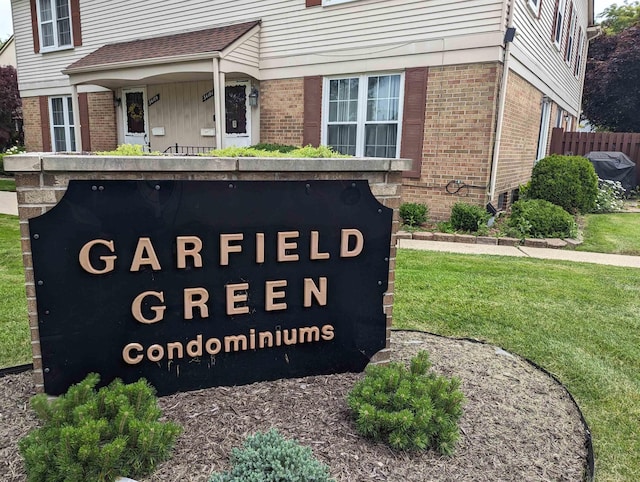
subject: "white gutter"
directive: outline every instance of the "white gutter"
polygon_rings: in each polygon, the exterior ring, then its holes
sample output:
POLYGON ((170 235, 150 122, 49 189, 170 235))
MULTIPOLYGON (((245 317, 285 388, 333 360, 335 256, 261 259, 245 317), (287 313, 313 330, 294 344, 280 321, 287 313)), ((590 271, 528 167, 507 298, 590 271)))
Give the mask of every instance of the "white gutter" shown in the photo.
MULTIPOLYGON (((497 175, 500 150, 500 145, 502 134, 504 115, 506 100, 506 94, 509 71, 511 41, 505 41, 503 61, 503 69, 500 87, 498 108, 497 115, 496 130, 492 160, 489 197, 489 202, 494 201, 497 179, 497 175)), ((509 5, 509 10, 507 22, 507 29, 513 28, 513 20, 514 6, 512 1, 509 5)))

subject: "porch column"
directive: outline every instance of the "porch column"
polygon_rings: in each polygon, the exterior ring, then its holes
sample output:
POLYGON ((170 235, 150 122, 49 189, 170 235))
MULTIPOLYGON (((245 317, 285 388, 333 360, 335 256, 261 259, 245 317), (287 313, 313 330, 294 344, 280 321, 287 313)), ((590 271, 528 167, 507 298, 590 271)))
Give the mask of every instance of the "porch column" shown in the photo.
POLYGON ((82 143, 79 102, 77 84, 71 84, 72 92, 72 100, 73 118, 74 132, 76 151, 79 152, 83 152, 82 143))
POLYGON ((223 130, 221 126, 223 125, 223 113, 224 91, 224 82, 220 87, 220 79, 221 77, 219 63, 219 58, 215 57, 213 60, 213 78, 214 100, 215 125, 216 129, 216 149, 222 149, 222 142, 223 130))
POLYGON ((226 134, 226 84, 226 75, 224 72, 220 72, 219 76, 220 92, 221 101, 220 104, 220 108, 221 112, 220 121, 218 122, 220 139, 221 144, 224 148, 224 138, 226 134))

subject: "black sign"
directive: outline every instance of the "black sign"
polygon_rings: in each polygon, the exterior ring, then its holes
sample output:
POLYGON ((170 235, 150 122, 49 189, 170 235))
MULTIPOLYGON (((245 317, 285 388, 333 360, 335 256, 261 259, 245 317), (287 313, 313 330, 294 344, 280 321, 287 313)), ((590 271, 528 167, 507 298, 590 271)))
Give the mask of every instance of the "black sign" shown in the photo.
POLYGON ((118 376, 128 383, 145 376, 162 394, 221 385, 233 385, 280 378, 363 370, 372 355, 385 346, 386 326, 382 303, 388 280, 392 210, 377 203, 366 181, 263 182, 259 181, 71 181, 67 192, 56 208, 29 222, 35 275, 45 392, 56 396, 91 372, 99 372, 105 385, 118 376))
POLYGON ((202 97, 202 102, 204 102, 213 97, 214 95, 214 90, 209 90, 209 91, 205 93, 202 97))
POLYGON ((154 104, 159 101, 160 97, 160 94, 156 94, 148 100, 148 105, 150 106, 154 104))

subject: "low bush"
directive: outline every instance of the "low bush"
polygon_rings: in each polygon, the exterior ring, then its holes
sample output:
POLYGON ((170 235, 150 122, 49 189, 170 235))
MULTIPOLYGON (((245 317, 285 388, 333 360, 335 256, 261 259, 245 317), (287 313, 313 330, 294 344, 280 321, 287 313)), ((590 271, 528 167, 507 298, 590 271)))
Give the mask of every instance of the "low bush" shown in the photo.
POLYGON ((328 146, 315 147, 308 145, 308 146, 282 151, 268 147, 268 149, 258 149, 258 145, 253 147, 230 147, 218 150, 214 149, 203 154, 204 156, 221 157, 270 157, 293 158, 319 158, 342 157, 352 157, 335 152, 328 146))
POLYGON ((397 362, 384 365, 368 365, 365 378, 355 384, 348 396, 348 403, 356 420, 356 427, 363 436, 385 442, 395 449, 412 450, 434 448, 443 454, 452 454, 459 436, 458 421, 462 413, 463 393, 459 390, 460 382, 456 377, 451 379, 428 372, 430 365, 427 352, 422 351, 411 360, 409 369, 397 362))
POLYGON ((510 214, 507 224, 512 231, 507 233, 516 237, 535 237, 539 238, 554 237, 567 238, 577 236, 577 226, 573 216, 560 207, 544 200, 538 199, 531 200, 522 200, 518 201, 512 205, 510 214))
POLYGON ((594 209, 598 190, 598 178, 594 168, 589 160, 580 156, 570 156, 552 155, 540 160, 534 167, 530 183, 526 193, 527 199, 543 199, 561 207, 571 214, 590 212, 594 209))
POLYGON ((139 156, 158 155, 162 154, 158 151, 153 151, 149 152, 144 150, 144 146, 137 144, 120 144, 115 150, 109 151, 98 151, 94 153, 102 156, 139 156))
POLYGON ((232 468, 230 471, 212 475, 209 482, 329 482, 329 467, 314 458, 310 448, 302 446, 295 441, 285 439, 276 429, 263 433, 259 432, 247 438, 241 449, 234 448, 231 457, 232 468))
POLYGON ((606 180, 598 179, 598 191, 594 208, 591 212, 596 213, 609 213, 622 210, 624 205, 625 189, 619 181, 606 180))
POLYGON ((410 203, 402 203, 399 209, 399 214, 404 225, 412 227, 419 226, 427 221, 428 212, 428 208, 426 205, 417 203, 410 203))
POLYGON ((485 226, 490 217, 486 210, 479 206, 461 202, 458 202, 452 207, 450 220, 451 224, 454 229, 469 232, 476 232, 480 229, 485 226))
POLYGON ((258 150, 271 151, 275 151, 283 153, 287 153, 292 151, 298 149, 299 147, 291 145, 277 144, 263 143, 259 143, 249 147, 258 150))
POLYGON ((47 482, 54 481, 77 482, 93 481, 98 482, 113 482, 117 476, 139 477, 151 473, 158 463, 168 458, 175 439, 182 430, 179 426, 170 422, 162 423, 158 421, 161 415, 153 388, 143 379, 125 386, 118 378, 106 387, 94 390, 100 379, 97 374, 90 374, 81 382, 69 388, 65 394, 49 402, 46 394, 39 394, 32 398, 31 405, 42 423, 42 427, 32 431, 19 442, 19 449, 24 459, 29 482, 47 482))

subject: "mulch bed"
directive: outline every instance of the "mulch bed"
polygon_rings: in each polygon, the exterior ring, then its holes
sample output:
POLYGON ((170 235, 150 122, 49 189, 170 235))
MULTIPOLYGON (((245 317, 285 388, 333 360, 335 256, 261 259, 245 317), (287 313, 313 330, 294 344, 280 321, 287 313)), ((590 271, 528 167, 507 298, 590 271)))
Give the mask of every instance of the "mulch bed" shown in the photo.
MULTIPOLYGON (((587 434, 579 412, 565 389, 550 377, 520 358, 488 345, 440 337, 418 332, 393 332, 391 359, 407 361, 420 350, 428 350, 437 373, 461 378, 466 401, 460 423, 461 437, 454 455, 447 458, 431 451, 419 453, 395 452, 384 445, 363 440, 355 430, 346 403, 346 395, 363 374, 345 374, 263 382, 239 387, 219 387, 161 397, 160 404, 166 417, 183 425, 185 431, 178 439, 172 459, 160 465, 157 472, 139 482, 206 481, 211 472, 227 469, 230 449, 241 445, 248 434, 275 427, 286 436, 312 448, 315 456, 330 466, 332 476, 339 481, 504 481, 583 480, 586 474, 587 460, 587 434)), ((17 441, 38 423, 29 406, 29 399, 34 393, 31 372, 0 378, 0 481, 27 481, 22 461, 17 449, 17 441)))

